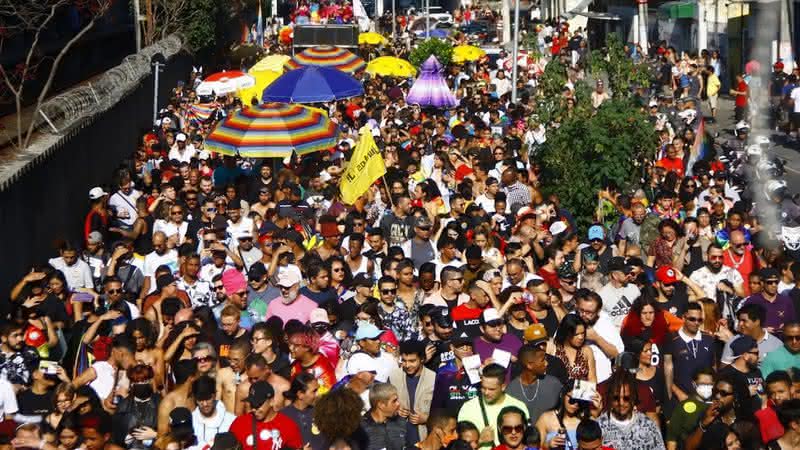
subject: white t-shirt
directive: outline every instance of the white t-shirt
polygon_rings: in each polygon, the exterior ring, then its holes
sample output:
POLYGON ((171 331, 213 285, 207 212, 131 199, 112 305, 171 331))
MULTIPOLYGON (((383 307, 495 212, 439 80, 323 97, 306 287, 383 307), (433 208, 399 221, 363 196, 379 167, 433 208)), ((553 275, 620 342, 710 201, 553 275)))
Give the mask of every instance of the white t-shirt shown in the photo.
POLYGON ((156 281, 154 275, 157 268, 162 265, 166 265, 170 267, 172 273, 177 272, 177 252, 173 249, 166 251, 163 255, 159 255, 154 251, 145 256, 142 270, 143 275, 150 278, 150 290, 147 294, 154 292, 156 289, 156 281))
POLYGON ((632 304, 640 295, 640 291, 636 285, 630 283, 621 288, 616 288, 610 282, 602 287, 598 292, 603 301, 603 305, 602 309, 609 315, 611 322, 615 327, 618 333, 624 318, 629 311, 632 304))
POLYGON ((164 233, 168 238, 176 234, 178 235, 178 240, 177 244, 179 245, 183 243, 188 229, 188 222, 184 221, 179 224, 170 221, 166 221, 162 219, 159 219, 154 222, 153 233, 160 231, 164 233))
POLYGON ((4 378, 0 378, 0 410, 4 416, 8 416, 16 414, 18 411, 18 405, 15 393, 12 385, 4 378))
POLYGON ((67 265, 62 257, 49 259, 49 264, 54 268, 61 271, 64 275, 66 279, 69 290, 75 290, 79 288, 88 288, 93 289, 94 285, 92 271, 89 265, 84 261, 79 258, 76 263, 71 266, 67 266, 67 265))
POLYGON ((793 101, 793 112, 796 113, 800 113, 800 88, 794 88, 790 93, 790 97, 793 101))
POLYGON ((132 190, 130 195, 125 195, 122 191, 118 191, 111 195, 108 202, 110 206, 114 207, 117 212, 117 219, 126 225, 131 226, 132 227, 138 216, 135 206, 137 200, 142 193, 136 190, 132 190))

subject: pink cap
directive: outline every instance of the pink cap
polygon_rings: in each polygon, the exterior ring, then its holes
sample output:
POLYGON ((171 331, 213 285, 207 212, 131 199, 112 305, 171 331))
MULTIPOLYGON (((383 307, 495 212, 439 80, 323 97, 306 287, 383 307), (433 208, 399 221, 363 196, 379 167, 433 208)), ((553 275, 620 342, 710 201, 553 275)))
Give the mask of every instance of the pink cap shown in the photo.
POLYGON ((226 295, 230 296, 237 292, 241 292, 241 291, 246 289, 247 285, 245 277, 238 271, 234 269, 229 269, 223 273, 222 278, 223 285, 226 295))

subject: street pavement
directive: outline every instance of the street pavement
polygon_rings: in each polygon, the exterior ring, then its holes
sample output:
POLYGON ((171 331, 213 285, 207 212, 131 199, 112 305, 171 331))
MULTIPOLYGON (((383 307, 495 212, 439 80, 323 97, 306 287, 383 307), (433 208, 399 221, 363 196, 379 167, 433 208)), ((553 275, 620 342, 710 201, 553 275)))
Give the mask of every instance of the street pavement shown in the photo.
MULTIPOLYGON (((773 144, 770 155, 786 160, 784 180, 786 180, 789 190, 792 194, 800 193, 800 142, 790 142, 785 133, 767 129, 754 128, 751 132, 751 136, 758 135, 764 135, 769 137, 773 144)), ((733 131, 735 123, 734 116, 734 103, 732 98, 726 97, 719 99, 719 110, 717 114, 717 123, 707 124, 706 129, 711 133, 719 132, 719 139, 723 142, 734 137, 733 131)))

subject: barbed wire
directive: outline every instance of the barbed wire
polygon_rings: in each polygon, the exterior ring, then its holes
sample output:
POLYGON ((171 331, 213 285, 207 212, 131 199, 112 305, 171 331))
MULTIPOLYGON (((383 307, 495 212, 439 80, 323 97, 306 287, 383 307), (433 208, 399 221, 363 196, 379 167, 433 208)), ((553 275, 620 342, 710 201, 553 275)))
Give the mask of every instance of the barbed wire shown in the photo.
POLYGON ((158 42, 124 58, 120 64, 108 70, 97 78, 80 86, 75 87, 48 100, 42 104, 41 111, 34 119, 36 122, 35 127, 40 130, 55 134, 63 134, 87 119, 109 109, 134 90, 144 78, 151 74, 151 57, 160 52, 168 60, 183 48, 183 41, 180 35, 173 34, 158 42))

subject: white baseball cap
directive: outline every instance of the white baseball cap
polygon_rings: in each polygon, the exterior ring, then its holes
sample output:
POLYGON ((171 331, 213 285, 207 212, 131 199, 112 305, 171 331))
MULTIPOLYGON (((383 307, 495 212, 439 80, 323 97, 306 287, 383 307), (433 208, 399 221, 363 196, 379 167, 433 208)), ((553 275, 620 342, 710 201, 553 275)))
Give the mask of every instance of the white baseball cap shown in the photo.
POLYGON ((89 199, 92 200, 96 200, 101 198, 104 196, 109 195, 100 187, 93 187, 89 192, 89 199))
POLYGON ((351 356, 347 363, 347 375, 356 375, 361 372, 368 372, 377 373, 378 364, 375 358, 363 352, 357 352, 351 356))

